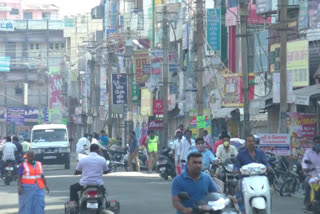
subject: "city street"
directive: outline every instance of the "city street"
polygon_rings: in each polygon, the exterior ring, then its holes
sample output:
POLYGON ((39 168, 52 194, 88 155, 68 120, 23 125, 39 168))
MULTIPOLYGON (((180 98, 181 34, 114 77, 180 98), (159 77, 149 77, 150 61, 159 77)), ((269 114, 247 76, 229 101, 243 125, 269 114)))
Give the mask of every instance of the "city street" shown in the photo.
MULTIPOLYGON (((147 214, 174 214, 175 212, 171 204, 170 189, 171 181, 166 181, 159 177, 155 174, 149 175, 141 173, 118 172, 109 174, 104 177, 105 185, 107 189, 110 199, 116 199, 120 201, 121 213, 126 214, 132 213, 147 214)), ((76 163, 71 164, 72 170, 63 170, 63 166, 55 165, 51 166, 45 165, 45 172, 51 192, 46 195, 46 214, 60 214, 64 212, 64 203, 68 200, 69 194, 69 185, 78 181, 80 177, 72 175, 76 163)), ((303 213, 302 196, 298 197, 284 198, 277 195, 278 194, 273 194, 272 200, 273 204, 272 210, 272 214, 299 214, 303 213)), ((9 186, 5 186, 1 180, 0 185, 0 213, 5 214, 17 213, 18 201, 16 182, 12 182, 9 186)))

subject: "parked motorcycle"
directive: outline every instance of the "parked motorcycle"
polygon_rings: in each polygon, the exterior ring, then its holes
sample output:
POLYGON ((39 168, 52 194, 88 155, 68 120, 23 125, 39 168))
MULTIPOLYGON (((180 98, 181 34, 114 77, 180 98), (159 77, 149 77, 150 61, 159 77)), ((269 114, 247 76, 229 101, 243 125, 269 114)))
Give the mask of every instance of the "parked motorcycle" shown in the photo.
POLYGON ((128 148, 124 148, 120 146, 116 145, 114 145, 110 147, 109 152, 111 160, 111 168, 113 172, 116 172, 118 167, 126 168, 125 167, 125 156, 128 152, 128 148))
POLYGON ((107 193, 100 187, 102 186, 94 185, 89 185, 91 186, 87 186, 81 191, 79 200, 79 204, 75 204, 74 202, 67 202, 65 205, 65 214, 119 214, 120 212, 120 206, 119 202, 114 200, 108 201, 107 200, 107 193))
POLYGON ((176 176, 175 163, 173 156, 173 151, 170 147, 166 147, 161 151, 160 156, 156 164, 156 169, 160 176, 166 180, 168 180, 169 175, 172 179, 176 176))
POLYGON ((243 177, 240 181, 242 182, 242 187, 243 199, 244 207, 246 211, 246 214, 271 214, 271 202, 270 189, 269 182, 266 176, 266 166, 262 164, 258 163, 250 163, 241 167, 240 172, 243 177))
MULTIPOLYGON (((140 165, 140 169, 141 171, 144 170, 148 170, 147 159, 147 152, 145 148, 143 150, 139 150, 138 156, 140 165)), ((127 172, 129 169, 128 160, 129 154, 129 150, 126 155, 124 157, 124 167, 127 172)), ((136 171, 136 164, 134 158, 132 161, 133 166, 133 170, 136 171)))
MULTIPOLYGON (((235 208, 233 208, 231 199, 225 195, 224 194, 216 193, 208 193, 204 198, 203 200, 195 202, 193 209, 193 213, 206 214, 236 214, 238 213, 235 208)), ((178 194, 179 199, 182 200, 190 200, 190 198, 189 194, 185 192, 182 192, 178 194)))

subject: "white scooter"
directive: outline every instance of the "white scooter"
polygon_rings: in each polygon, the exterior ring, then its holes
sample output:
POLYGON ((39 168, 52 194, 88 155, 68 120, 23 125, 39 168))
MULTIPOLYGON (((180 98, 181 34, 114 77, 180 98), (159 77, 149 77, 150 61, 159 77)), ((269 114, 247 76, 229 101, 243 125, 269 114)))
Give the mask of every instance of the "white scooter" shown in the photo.
POLYGON ((242 180, 242 190, 244 207, 247 214, 271 214, 271 201, 269 181, 265 175, 267 169, 265 165, 258 163, 251 163, 241 167, 240 171, 242 176, 244 176, 242 180))

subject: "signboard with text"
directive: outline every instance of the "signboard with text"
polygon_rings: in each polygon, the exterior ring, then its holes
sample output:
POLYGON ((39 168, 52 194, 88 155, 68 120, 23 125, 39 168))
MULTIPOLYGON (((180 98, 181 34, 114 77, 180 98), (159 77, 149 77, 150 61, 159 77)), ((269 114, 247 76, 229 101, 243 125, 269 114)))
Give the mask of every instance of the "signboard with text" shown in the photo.
POLYGON ((112 79, 113 97, 113 104, 126 104, 127 102, 127 79, 126 74, 112 74, 112 79))
POLYGON ((207 39, 209 44, 213 50, 218 51, 220 50, 221 42, 221 9, 207 9, 207 39))
POLYGON ((163 129, 164 125, 164 124, 163 120, 149 120, 148 123, 148 130, 159 130, 163 129))
POLYGON ((136 83, 146 83, 148 79, 148 74, 144 72, 144 65, 146 64, 150 64, 150 59, 148 50, 140 50, 134 52, 133 60, 135 77, 136 81, 136 83))
POLYGON ((0 20, 0 31, 14 31, 14 21, 10 20, 0 20))
POLYGON ((261 149, 266 152, 271 152, 275 154, 275 155, 284 156, 289 156, 291 155, 290 148, 290 135, 288 134, 264 134, 260 135, 260 149, 261 149))
POLYGON ((164 108, 163 104, 163 100, 153 100, 153 114, 158 115, 164 114, 163 113, 163 109, 164 111, 163 106, 164 108))

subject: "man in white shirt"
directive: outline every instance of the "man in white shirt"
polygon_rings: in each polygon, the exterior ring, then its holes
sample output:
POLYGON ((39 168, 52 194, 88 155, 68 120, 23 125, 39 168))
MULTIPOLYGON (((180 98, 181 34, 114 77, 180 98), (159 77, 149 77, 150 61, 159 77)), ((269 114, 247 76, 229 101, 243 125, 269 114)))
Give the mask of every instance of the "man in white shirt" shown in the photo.
POLYGON ((185 169, 187 158, 189 151, 195 148, 195 143, 194 139, 191 139, 192 132, 190 131, 192 130, 189 130, 185 131, 185 138, 182 139, 180 147, 179 154, 178 154, 180 157, 181 166, 182 172, 185 169))
POLYGON ((104 186, 103 188, 104 183, 103 180, 102 175, 107 173, 109 169, 106 161, 106 159, 97 154, 99 153, 99 146, 96 144, 92 144, 90 147, 90 154, 86 157, 80 160, 77 165, 76 168, 75 175, 80 174, 82 175, 79 183, 74 184, 70 186, 70 201, 74 201, 78 203, 79 201, 78 195, 78 191, 82 190, 84 186, 91 185, 97 185, 101 186, 101 190, 104 191, 104 186))
POLYGON ((84 134, 84 137, 81 137, 78 141, 76 145, 76 152, 77 154, 81 153, 82 154, 86 154, 85 150, 89 148, 90 146, 90 142, 88 138, 88 134, 84 134))
POLYGON ((233 157, 237 157, 238 152, 235 146, 231 145, 230 146, 230 141, 224 141, 224 143, 223 144, 218 146, 216 156, 218 158, 223 162, 227 159, 233 157))
POLYGON ((177 139, 174 141, 173 148, 174 155, 173 156, 175 160, 176 173, 177 175, 180 174, 178 170, 177 169, 178 165, 180 165, 180 159, 179 152, 181 144, 182 138, 182 133, 181 131, 177 131, 176 135, 177 139))
POLYGON ((15 160, 15 152, 17 152, 17 147, 11 141, 11 137, 7 137, 6 139, 6 143, 3 144, 1 148, 1 149, 3 155, 2 160, 0 165, 1 171, 1 175, 5 174, 4 173, 4 167, 7 160, 15 160))

